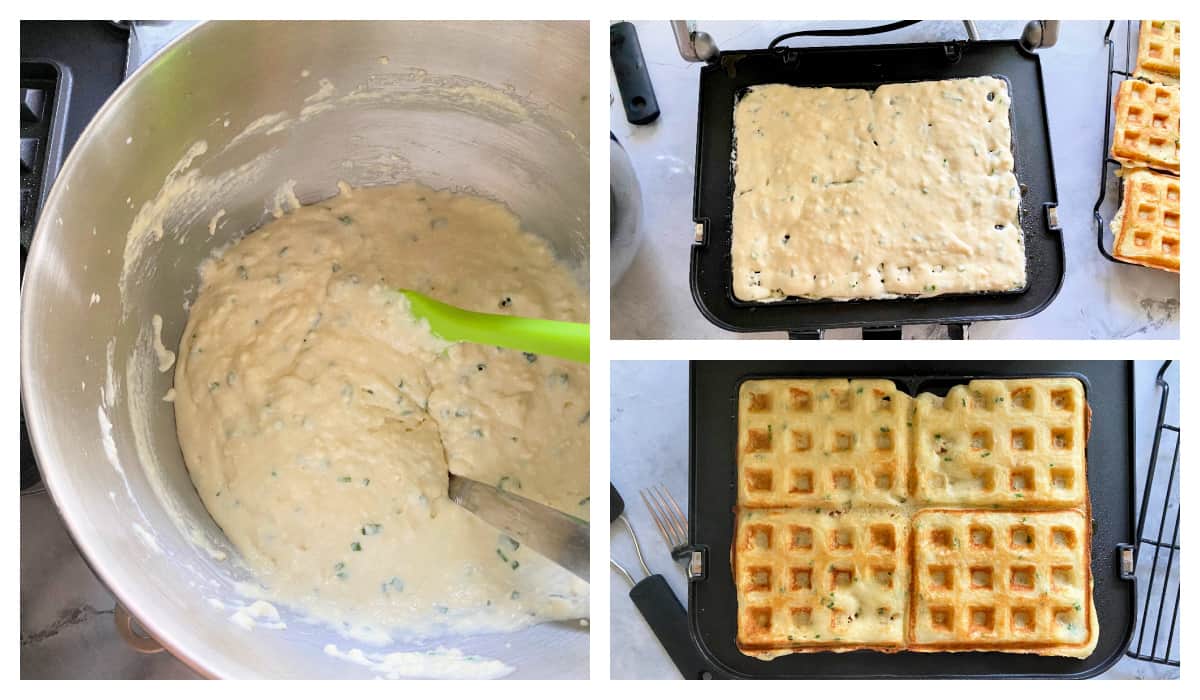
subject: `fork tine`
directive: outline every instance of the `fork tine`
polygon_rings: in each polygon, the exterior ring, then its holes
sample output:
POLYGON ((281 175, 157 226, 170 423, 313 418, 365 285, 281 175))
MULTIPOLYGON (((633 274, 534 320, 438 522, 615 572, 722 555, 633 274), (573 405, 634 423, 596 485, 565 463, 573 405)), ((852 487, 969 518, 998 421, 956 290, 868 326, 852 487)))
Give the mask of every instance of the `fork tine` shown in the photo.
POLYGON ((668 548, 673 547, 674 536, 674 532, 670 525, 670 522, 665 513, 661 508, 653 487, 641 490, 642 498, 659 528, 664 541, 668 548))
POLYGON ((681 532, 678 522, 673 513, 667 505, 666 499, 663 494, 665 490, 665 486, 660 485, 652 488, 652 493, 655 500, 667 523, 672 535, 669 544, 673 549, 683 544, 686 540, 686 535, 681 532))
POLYGON ((679 505, 671 495, 664 485, 662 488, 665 496, 673 510, 676 516, 676 522, 679 526, 682 536, 682 541, 687 542, 687 519, 679 505))
POLYGON ((663 538, 670 548, 671 538, 667 531, 666 527, 655 506, 651 504, 651 500, 647 496, 647 491, 643 489, 638 492, 650 513, 663 538))

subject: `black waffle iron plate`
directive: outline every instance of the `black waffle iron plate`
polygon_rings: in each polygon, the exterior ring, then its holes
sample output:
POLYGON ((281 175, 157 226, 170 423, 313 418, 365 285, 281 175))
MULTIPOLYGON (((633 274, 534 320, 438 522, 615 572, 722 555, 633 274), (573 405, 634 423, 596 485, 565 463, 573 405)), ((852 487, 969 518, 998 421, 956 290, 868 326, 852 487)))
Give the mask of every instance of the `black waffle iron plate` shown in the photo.
POLYGON ((693 219, 697 225, 697 240, 692 249, 691 282, 694 300, 707 318, 719 327, 735 331, 788 331, 800 336, 835 327, 895 328, 910 324, 963 325, 974 321, 1022 318, 1038 313, 1054 299, 1063 281, 1065 266, 1063 243, 1057 220, 1057 197, 1039 56, 1013 40, 812 48, 781 48, 722 53, 717 61, 701 68, 693 219), (991 75, 1008 81, 1012 95, 1011 115, 1016 177, 1021 187, 1020 219, 1026 242, 1027 288, 1015 293, 951 295, 928 298, 840 301, 791 298, 773 303, 742 302, 734 298, 731 286, 731 226, 733 198, 734 105, 749 87, 766 84, 874 89, 883 84, 970 77, 991 75))
POLYGON ((1120 554, 1134 538, 1133 365, 1126 362, 729 362, 692 362, 690 374, 690 437, 689 524, 691 545, 702 554, 704 576, 688 584, 690 629, 697 646, 722 675, 750 678, 1020 678, 1037 677, 1082 678, 1099 674, 1117 661, 1128 647, 1134 623, 1135 581, 1120 575, 1120 554), (736 495, 737 410, 740 384, 747 379, 844 377, 889 379, 913 396, 926 390, 943 396, 952 386, 978 378, 1010 378, 1072 375, 1083 382, 1093 414, 1090 438, 1086 449, 1088 480, 1093 516, 1092 571, 1100 634, 1096 651, 1086 659, 986 652, 940 653, 827 652, 792 654, 766 662, 742 654, 736 647, 736 596, 730 562, 736 495))

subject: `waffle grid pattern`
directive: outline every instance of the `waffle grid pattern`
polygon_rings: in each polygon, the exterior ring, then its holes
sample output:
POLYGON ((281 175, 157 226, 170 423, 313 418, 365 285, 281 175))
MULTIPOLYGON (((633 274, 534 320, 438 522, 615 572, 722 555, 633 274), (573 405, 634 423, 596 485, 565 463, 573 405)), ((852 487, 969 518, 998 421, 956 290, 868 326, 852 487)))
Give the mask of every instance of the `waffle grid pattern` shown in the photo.
POLYGON ((1035 644, 1078 645, 1088 640, 1091 599, 1081 545, 1089 533, 1081 513, 1073 510, 1020 513, 996 513, 984 511, 924 510, 914 517, 914 596, 910 632, 911 643, 939 648, 948 645, 993 646, 999 647, 1035 644))
POLYGON ((1153 167, 1178 174, 1180 170, 1179 150, 1180 136, 1180 94, 1178 86, 1154 84, 1138 80, 1126 80, 1121 83, 1115 102, 1116 123, 1112 146, 1112 157, 1124 165, 1153 167))
POLYGON ((944 398, 927 393, 913 399, 886 380, 748 380, 739 390, 738 505, 733 562, 738 601, 738 643, 743 652, 764 659, 797 652, 873 649, 884 651, 990 650, 1086 657, 1094 648, 1099 627, 1091 607, 1090 538, 1085 459, 1088 408, 1081 383, 1071 378, 978 380, 951 388, 944 398))
POLYGON ((1121 260, 1154 268, 1176 272, 1180 271, 1180 187, 1179 178, 1139 168, 1123 177, 1124 191, 1122 205, 1113 220, 1112 229, 1115 233, 1114 256, 1121 260))
POLYGON ((1143 20, 1140 26, 1136 76, 1163 83, 1178 83, 1180 74, 1180 22, 1176 20, 1143 20))
POLYGON ((893 510, 860 510, 835 516, 827 512, 778 510, 748 512, 740 522, 735 544, 738 552, 738 589, 743 592, 740 609, 741 642, 746 646, 770 649, 782 644, 837 645, 848 639, 881 647, 900 647, 904 639, 909 534, 907 518, 893 510))

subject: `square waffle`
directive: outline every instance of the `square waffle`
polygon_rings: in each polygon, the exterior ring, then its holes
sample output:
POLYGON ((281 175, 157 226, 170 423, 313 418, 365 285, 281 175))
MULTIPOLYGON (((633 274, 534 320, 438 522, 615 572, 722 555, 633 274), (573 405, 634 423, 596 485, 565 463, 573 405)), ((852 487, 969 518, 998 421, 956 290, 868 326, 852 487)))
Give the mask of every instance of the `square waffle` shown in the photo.
POLYGON ((766 660, 789 653, 867 649, 886 651, 994 651, 1085 657, 1094 650, 1099 630, 1091 599, 1089 504, 1084 451, 1091 418, 1082 383, 1071 378, 979 380, 951 388, 943 398, 925 392, 913 400, 888 380, 806 379, 747 380, 739 388, 738 433, 738 499, 732 562, 738 605, 738 646, 745 654, 766 660))
POLYGON ((911 410, 911 398, 897 389, 891 380, 827 380, 747 381, 742 384, 739 397, 739 504, 752 507, 815 506, 844 503, 890 505, 905 501, 908 493, 908 426, 911 410))
POLYGON ((888 509, 821 510, 817 509, 749 511, 739 520, 735 541, 739 620, 738 644, 745 650, 761 650, 765 657, 796 651, 846 650, 866 647, 893 651, 904 645, 907 602, 909 526, 907 516, 888 509))
POLYGON ((1180 268, 1180 178, 1139 168, 1127 172, 1123 179, 1123 199, 1111 225, 1114 235, 1114 256, 1124 261, 1178 273, 1180 268))
POLYGON ((1140 25, 1136 72, 1135 77, 1145 78, 1152 81, 1169 84, 1178 84, 1180 76, 1180 22, 1176 20, 1143 20, 1140 25))
POLYGON ((913 430, 913 448, 916 500, 923 504, 946 505, 1052 507, 1079 506, 1086 497, 1085 459, 1084 455, 1087 406, 1081 383, 1073 378, 1028 380, 977 380, 952 388, 944 398, 927 393, 917 396, 913 430))
POLYGON ((908 628, 913 650, 987 650, 1085 657, 1094 649, 1098 634, 1098 623, 1092 602, 1089 522, 1080 511, 1000 512, 989 510, 947 510, 931 509, 918 512, 913 519, 913 592, 908 628))
POLYGON ((1111 151, 1113 158, 1127 166, 1149 166, 1179 174, 1180 168, 1179 152, 1180 134, 1180 94, 1178 86, 1152 84, 1137 80, 1126 80, 1121 83, 1115 102, 1116 123, 1111 151))

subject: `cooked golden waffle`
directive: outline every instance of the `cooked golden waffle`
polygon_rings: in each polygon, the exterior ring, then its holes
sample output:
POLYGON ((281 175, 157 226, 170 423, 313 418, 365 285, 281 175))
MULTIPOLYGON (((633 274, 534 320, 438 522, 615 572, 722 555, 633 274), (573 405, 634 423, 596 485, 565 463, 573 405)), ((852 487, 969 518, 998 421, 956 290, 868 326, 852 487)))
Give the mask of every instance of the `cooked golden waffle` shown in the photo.
POLYGON ((1086 497, 1085 440, 1087 406, 1081 383, 1073 378, 1025 380, 975 380, 964 386, 954 386, 944 398, 926 393, 917 397, 913 423, 914 495, 921 504, 986 506, 1057 507, 1081 505, 1086 497))
POLYGON ((1176 20, 1143 20, 1140 25, 1136 77, 1142 77, 1155 82, 1178 85, 1180 76, 1180 23, 1176 20))
POLYGON ((1180 132, 1180 95, 1178 86, 1152 84, 1139 80, 1122 81, 1115 103, 1116 125, 1114 131, 1111 152, 1114 159, 1127 166, 1147 166, 1167 170, 1177 174, 1180 170, 1179 152, 1180 132))
POLYGON ((913 650, 945 651, 988 650, 1086 658, 1094 650, 1098 636, 1098 622, 1093 608, 1089 522, 1080 511, 1000 512, 989 510, 929 510, 920 511, 913 519, 913 593, 908 627, 913 650))
POLYGON ((748 511, 739 519, 735 542, 739 620, 738 645, 744 650, 757 650, 765 658, 795 651, 845 650, 861 648, 898 649, 904 644, 909 574, 908 516, 889 509, 856 509, 846 512, 817 509, 748 511))
POLYGON ((1114 257, 1129 262, 1178 273, 1180 268, 1180 178, 1139 168, 1127 172, 1123 179, 1123 199, 1111 225, 1114 236, 1114 257))
POLYGON ((951 388, 944 398, 927 393, 913 399, 887 380, 805 379, 749 380, 740 385, 738 419, 738 503, 732 563, 738 599, 738 646, 745 653, 765 660, 789 653, 864 649, 930 651, 988 650, 1084 657, 1093 651, 1099 631, 1091 601, 1089 513, 1085 453, 1090 414, 1082 384, 1073 377, 975 381, 951 388))
POLYGON ((743 382, 739 398, 739 504, 752 507, 810 506, 845 503, 890 505, 903 502, 908 494, 908 453, 907 424, 910 418, 911 399, 888 380, 835 380, 772 380, 743 382))

